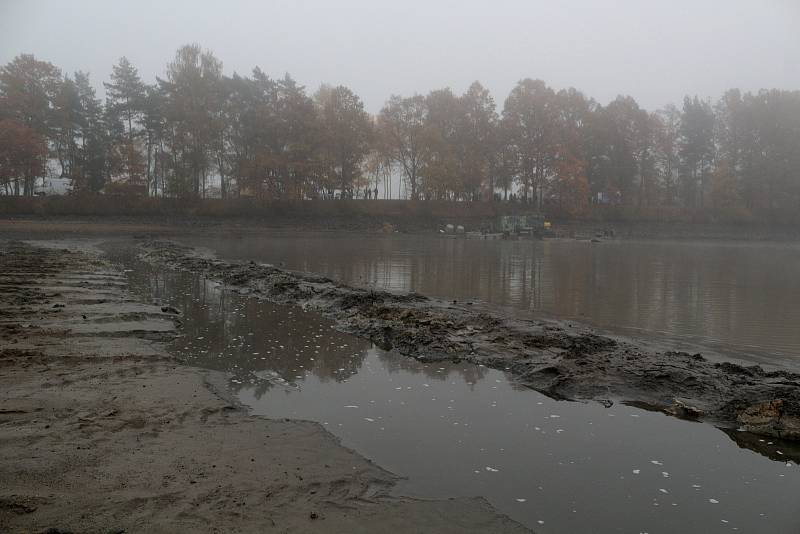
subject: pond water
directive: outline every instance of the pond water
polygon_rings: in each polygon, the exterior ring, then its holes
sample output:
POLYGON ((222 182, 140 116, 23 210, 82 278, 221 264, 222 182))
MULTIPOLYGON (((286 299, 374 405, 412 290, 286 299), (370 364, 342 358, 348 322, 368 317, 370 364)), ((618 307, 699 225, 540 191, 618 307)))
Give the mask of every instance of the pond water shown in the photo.
POLYGON ((387 236, 323 233, 271 232, 268 238, 248 235, 223 239, 185 239, 189 244, 208 247, 223 258, 254 260, 325 275, 352 284, 459 299, 479 299, 494 306, 511 308, 511 313, 535 313, 584 322, 613 332, 662 340, 674 348, 701 348, 739 359, 790 366, 800 365, 800 244, 675 241, 606 241, 599 243, 570 240, 538 241, 490 241, 446 238, 432 235, 416 236, 399 235, 387 236))
POLYGON ((279 306, 229 292, 198 275, 156 270, 123 254, 114 258, 127 264, 132 289, 142 298, 169 303, 184 311, 183 335, 171 344, 171 350, 193 364, 227 373, 231 390, 257 415, 317 420, 349 447, 405 478, 396 489, 401 494, 425 497, 484 496, 501 512, 542 533, 586 532, 683 533, 751 532, 791 533, 800 530, 800 467, 787 459, 789 444, 760 440, 761 454, 739 446, 727 434, 709 425, 692 423, 625 406, 558 402, 515 384, 504 372, 464 363, 428 364, 378 349, 366 341, 336 331, 329 320, 296 307, 279 306))

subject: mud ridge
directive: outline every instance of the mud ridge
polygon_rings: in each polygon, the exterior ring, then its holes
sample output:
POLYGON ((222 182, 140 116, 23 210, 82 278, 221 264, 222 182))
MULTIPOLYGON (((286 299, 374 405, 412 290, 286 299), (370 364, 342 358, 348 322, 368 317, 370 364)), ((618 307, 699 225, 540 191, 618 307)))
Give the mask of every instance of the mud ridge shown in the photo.
POLYGON ((30 287, 0 293, 0 532, 160 533, 187 532, 528 532, 522 526, 495 512, 483 498, 424 500, 389 495, 398 477, 341 445, 338 440, 316 423, 252 417, 217 391, 212 374, 180 363, 165 350, 164 342, 179 333, 175 310, 135 301, 120 278, 110 278, 110 285, 98 284, 96 275, 113 270, 106 260, 88 249, 66 249, 0 241, 0 273, 30 287), (80 285, 83 280, 92 280, 79 292, 57 292, 53 288, 80 285), (41 285, 29 284, 29 273, 48 273, 41 285))
POLYGON ((336 321, 338 329, 366 338, 383 348, 392 349, 420 360, 462 360, 510 372, 517 382, 558 399, 598 401, 609 407, 614 401, 644 406, 681 418, 704 421, 723 427, 786 440, 800 440, 800 374, 780 370, 768 371, 759 366, 743 366, 735 363, 710 361, 700 354, 656 351, 637 341, 602 335, 590 329, 556 321, 515 319, 469 302, 443 301, 413 293, 401 294, 347 286, 322 276, 290 271, 255 262, 225 261, 199 253, 196 249, 165 241, 140 242, 140 259, 169 268, 201 273, 239 292, 274 301, 317 310, 336 321))

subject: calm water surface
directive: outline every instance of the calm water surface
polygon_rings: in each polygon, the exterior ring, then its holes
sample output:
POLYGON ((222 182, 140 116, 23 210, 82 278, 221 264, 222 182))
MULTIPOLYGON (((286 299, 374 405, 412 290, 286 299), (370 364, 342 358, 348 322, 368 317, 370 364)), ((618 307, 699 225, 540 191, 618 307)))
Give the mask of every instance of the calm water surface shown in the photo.
POLYGON ((399 291, 417 291, 427 295, 464 299, 479 299, 493 305, 513 308, 519 313, 536 312, 558 317, 576 319, 611 331, 659 338, 678 347, 698 345, 738 358, 782 364, 800 364, 800 244, 778 244, 723 242, 609 241, 594 243, 583 241, 489 241, 454 239, 432 236, 362 236, 332 233, 279 233, 264 237, 249 236, 224 239, 188 239, 188 243, 209 247, 222 258, 255 260, 326 275, 356 285, 369 285, 399 291))
POLYGON ((158 271, 119 255, 129 265, 132 288, 143 297, 168 302, 185 311, 184 335, 172 344, 171 350, 197 365, 227 373, 230 388, 258 415, 318 420, 348 446, 407 479, 397 488, 400 493, 424 497, 484 496, 500 511, 542 533, 589 532, 675 533, 758 532, 791 533, 800 530, 800 470, 797 464, 783 459, 788 444, 761 442, 761 448, 780 462, 739 446, 724 433, 709 425, 691 423, 619 405, 607 409, 595 404, 558 402, 514 384, 504 372, 466 364, 426 364, 374 347, 370 343, 333 330, 331 323, 316 314, 232 294, 197 275, 158 271))

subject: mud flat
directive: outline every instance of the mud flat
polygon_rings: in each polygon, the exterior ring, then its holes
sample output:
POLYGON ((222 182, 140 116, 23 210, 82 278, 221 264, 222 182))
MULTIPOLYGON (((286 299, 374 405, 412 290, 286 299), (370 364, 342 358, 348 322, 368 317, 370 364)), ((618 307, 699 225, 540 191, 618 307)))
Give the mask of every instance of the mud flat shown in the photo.
MULTIPOLYGON (((314 422, 273 420, 250 416, 224 393, 223 376, 184 365, 165 353, 164 346, 182 325, 177 311, 159 304, 137 302, 127 290, 125 276, 90 248, 36 247, 20 242, 0 242, 0 513, 0 532, 372 532, 384 530, 392 532, 525 532, 521 526, 494 512, 483 499, 421 500, 388 496, 398 478, 339 444, 335 438, 314 422)), ((158 250, 183 255, 185 251, 159 245, 158 250)))
POLYGON ((519 383, 558 399, 593 400, 606 404, 622 402, 688 419, 705 421, 727 429, 735 429, 786 440, 800 440, 800 375, 785 370, 769 371, 759 366, 744 366, 730 362, 712 361, 699 354, 655 350, 636 341, 600 335, 591 330, 563 322, 517 320, 465 302, 437 300, 416 294, 400 294, 349 287, 324 277, 284 270, 254 262, 224 261, 171 242, 151 241, 141 244, 141 259, 172 268, 202 273, 244 293, 249 293, 280 303, 291 303, 317 310, 334 319, 342 330, 371 340, 375 344, 424 361, 463 360, 510 372, 519 383))

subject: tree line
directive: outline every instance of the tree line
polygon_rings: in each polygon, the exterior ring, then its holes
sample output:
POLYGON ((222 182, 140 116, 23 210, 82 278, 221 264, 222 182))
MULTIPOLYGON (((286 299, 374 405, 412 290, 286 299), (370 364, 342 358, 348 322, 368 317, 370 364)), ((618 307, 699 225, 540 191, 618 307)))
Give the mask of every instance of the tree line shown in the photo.
POLYGON ((386 192, 393 176, 401 176, 406 197, 416 200, 487 201, 512 200, 579 213, 592 203, 645 207, 680 206, 692 208, 769 209, 800 209, 800 91, 764 90, 750 94, 732 88, 716 101, 686 96, 680 109, 672 104, 654 113, 641 108, 631 96, 619 96, 604 107, 575 89, 554 90, 541 80, 523 79, 514 87, 499 111, 489 91, 476 81, 461 96, 446 88, 425 95, 391 96, 377 115, 367 113, 360 98, 348 87, 323 85, 312 95, 288 75, 275 80, 256 67, 249 76, 224 76, 221 61, 198 45, 182 46, 156 83, 146 84, 126 57, 114 65, 101 102, 87 73, 64 74, 53 64, 22 54, 0 69, 0 195, 34 195, 37 182, 51 174, 68 180, 72 193, 97 192, 186 198, 251 196, 266 199, 350 198, 361 194, 377 197, 378 185, 386 192))

